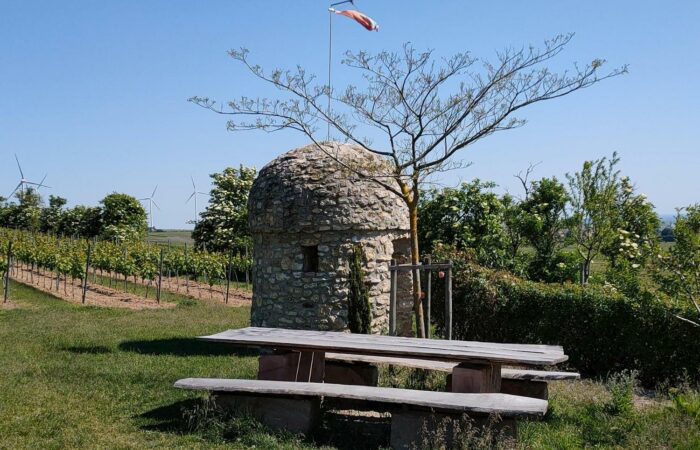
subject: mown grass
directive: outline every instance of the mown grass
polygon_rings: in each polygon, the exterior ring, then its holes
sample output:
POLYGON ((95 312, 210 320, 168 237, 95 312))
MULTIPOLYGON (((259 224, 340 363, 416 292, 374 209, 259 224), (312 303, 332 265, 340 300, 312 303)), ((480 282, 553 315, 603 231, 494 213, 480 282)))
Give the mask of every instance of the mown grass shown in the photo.
POLYGON ((192 238, 192 232, 189 230, 164 230, 160 231, 149 231, 146 240, 150 242, 162 244, 167 244, 180 247, 186 245, 190 247, 194 245, 194 241, 192 238))
MULTIPOLYGON (((110 309, 70 304, 14 282, 12 286, 12 308, 0 310, 0 448, 14 449, 29 448, 276 448, 291 449, 316 448, 322 444, 332 448, 374 448, 388 444, 386 434, 374 439, 365 438, 373 425, 385 433, 387 423, 359 424, 335 419, 327 412, 322 429, 316 435, 306 438, 270 433, 249 418, 231 417, 209 406, 202 396, 173 389, 173 381, 186 377, 254 378, 257 362, 253 353, 196 341, 195 336, 248 325, 248 308, 230 308, 211 302, 181 301, 174 309, 139 311, 110 309)), ((499 446, 509 448, 700 448, 700 396, 694 391, 679 391, 672 400, 668 397, 641 402, 639 397, 631 397, 624 377, 608 382, 552 383, 550 409, 545 421, 521 423, 518 441, 501 441, 499 446)), ((441 389, 444 385, 444 375, 403 369, 383 370, 380 379, 382 385, 418 388, 441 389)), ((476 440, 463 443, 465 448, 497 445, 476 440)), ((432 448, 440 448, 431 440, 432 448)))

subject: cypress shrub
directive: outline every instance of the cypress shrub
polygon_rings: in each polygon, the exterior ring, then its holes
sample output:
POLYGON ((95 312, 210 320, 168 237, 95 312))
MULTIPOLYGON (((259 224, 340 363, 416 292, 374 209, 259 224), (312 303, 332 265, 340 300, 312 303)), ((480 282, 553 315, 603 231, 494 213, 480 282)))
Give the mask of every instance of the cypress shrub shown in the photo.
POLYGON ((348 311, 348 323, 351 333, 369 334, 371 330, 371 313, 369 301, 369 293, 364 281, 364 272, 363 267, 364 253, 360 245, 355 245, 352 251, 350 265, 350 287, 348 311))

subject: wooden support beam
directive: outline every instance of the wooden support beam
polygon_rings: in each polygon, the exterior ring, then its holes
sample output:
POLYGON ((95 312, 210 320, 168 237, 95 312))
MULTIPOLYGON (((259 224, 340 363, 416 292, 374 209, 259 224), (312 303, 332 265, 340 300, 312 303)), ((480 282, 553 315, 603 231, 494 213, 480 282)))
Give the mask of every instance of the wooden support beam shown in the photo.
POLYGON ((500 364, 488 364, 462 363, 455 366, 448 381, 450 392, 467 393, 498 393, 501 389, 501 368, 500 364))
POLYGON ((281 353, 260 356, 259 361, 258 380, 308 382, 315 382, 319 383, 323 382, 323 377, 325 369, 325 352, 279 352, 281 353))

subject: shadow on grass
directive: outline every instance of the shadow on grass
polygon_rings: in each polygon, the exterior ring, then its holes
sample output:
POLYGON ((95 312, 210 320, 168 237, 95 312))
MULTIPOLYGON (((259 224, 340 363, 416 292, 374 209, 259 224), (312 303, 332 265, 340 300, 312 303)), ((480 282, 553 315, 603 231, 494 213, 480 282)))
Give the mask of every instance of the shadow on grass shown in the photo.
POLYGON ((66 351, 73 353, 80 354, 104 354, 112 352, 112 350, 104 346, 95 345, 93 346, 71 346, 62 348, 61 350, 66 351))
POLYGON ((141 429, 149 431, 154 431, 183 434, 188 432, 188 424, 184 416, 185 411, 194 409, 197 405, 201 403, 201 399, 192 398, 176 402, 172 404, 159 407, 139 415, 138 418, 142 422, 141 429))
POLYGON ((256 349, 239 348, 224 344, 213 342, 207 342, 192 338, 170 338, 166 339, 126 341, 119 344, 119 350, 124 351, 150 355, 193 356, 258 356, 260 352, 256 349))
MULTIPOLYGON (((155 408, 136 416, 142 430, 178 434, 196 434, 207 440, 240 441, 244 444, 255 442, 254 434, 270 434, 282 441, 292 442, 298 438, 282 432, 269 431, 256 420, 231 410, 212 410, 206 399, 200 398, 191 398, 155 408)), ((389 447, 390 417, 384 417, 349 414, 345 412, 325 410, 318 428, 305 438, 299 438, 309 444, 330 446, 342 450, 366 449, 371 450, 389 447)))

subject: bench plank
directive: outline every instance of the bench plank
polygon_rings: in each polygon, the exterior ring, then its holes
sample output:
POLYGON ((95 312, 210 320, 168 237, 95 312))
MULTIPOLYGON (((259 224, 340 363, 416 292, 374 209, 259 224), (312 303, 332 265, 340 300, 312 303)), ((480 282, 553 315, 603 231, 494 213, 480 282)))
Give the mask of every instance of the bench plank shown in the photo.
MULTIPOLYGON (((370 364, 383 364, 414 368, 418 369, 433 370, 451 373, 457 364, 449 362, 410 358, 388 357, 352 354, 330 353, 326 353, 325 358, 331 361, 354 362, 362 362, 370 364)), ((503 368, 501 371, 501 377, 505 379, 522 380, 548 381, 563 380, 575 380, 580 379, 580 374, 575 372, 539 371, 535 370, 523 369, 503 368)))
POLYGON ((250 327, 245 329, 229 330, 214 335, 199 337, 203 340, 226 343, 244 346, 265 347, 302 351, 331 351, 337 353, 359 353, 378 356, 418 357, 422 359, 458 362, 479 362, 527 365, 554 365, 568 360, 561 347, 533 346, 514 344, 475 343, 464 341, 449 341, 373 335, 364 335, 345 333, 259 328, 250 327))
POLYGON ((548 402, 543 400, 497 393, 479 394, 466 394, 364 386, 342 385, 323 383, 289 382, 280 381, 196 378, 185 378, 177 381, 173 387, 190 390, 201 390, 218 393, 232 393, 294 397, 327 397, 399 405, 408 405, 453 413, 498 414, 504 417, 541 417, 546 413, 548 402))

